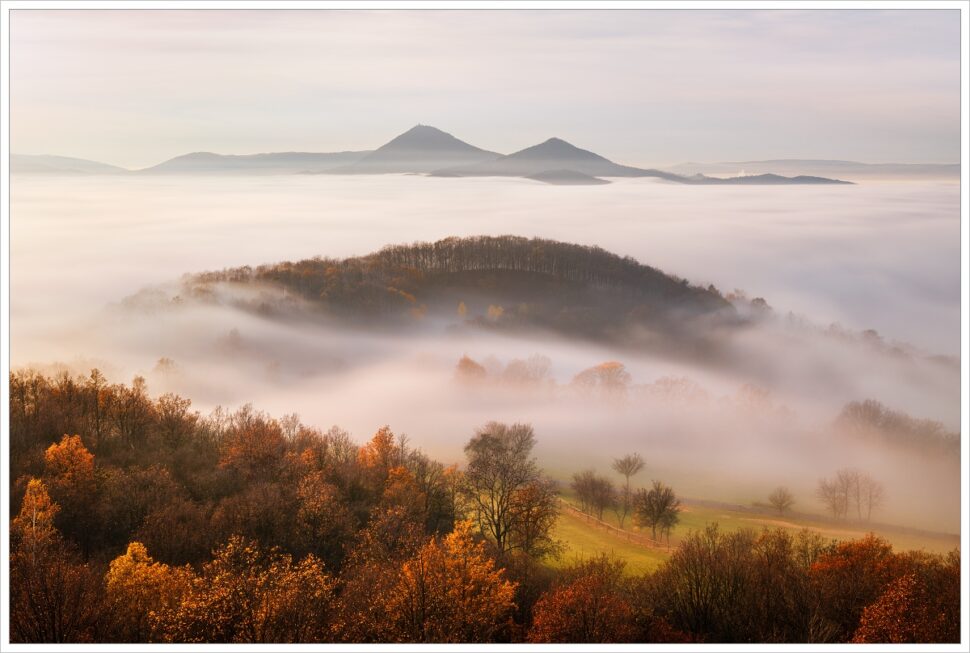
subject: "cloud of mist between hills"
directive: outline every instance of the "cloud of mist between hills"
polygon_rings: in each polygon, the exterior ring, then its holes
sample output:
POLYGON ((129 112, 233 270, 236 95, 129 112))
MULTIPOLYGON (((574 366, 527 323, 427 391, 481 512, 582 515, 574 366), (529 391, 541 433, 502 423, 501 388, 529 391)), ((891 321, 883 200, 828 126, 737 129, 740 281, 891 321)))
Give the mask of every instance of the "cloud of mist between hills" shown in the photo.
POLYGON ((950 366, 895 358, 817 334, 794 335, 782 325, 761 327, 729 343, 738 366, 722 369, 553 336, 523 337, 473 330, 450 334, 444 323, 429 321, 420 332, 398 335, 264 318, 231 307, 185 303, 177 309, 142 312, 117 308, 103 310, 91 323, 71 325, 86 338, 83 359, 69 349, 48 349, 49 360, 65 361, 76 374, 100 366, 113 381, 129 381, 134 374, 145 375, 152 393, 175 392, 188 397, 204 413, 218 405, 234 408, 248 402, 278 417, 296 411, 305 422, 324 428, 336 423, 362 441, 384 423, 409 435, 414 444, 447 461, 461 461, 462 447, 476 427, 490 420, 529 422, 536 427, 542 464, 561 479, 589 465, 607 473, 611 457, 638 450, 648 459, 648 476, 675 481, 685 495, 746 503, 764 496, 776 485, 786 484, 797 490, 804 510, 815 504, 811 496, 817 479, 845 466, 864 468, 888 485, 892 500, 883 516, 926 527, 957 528, 959 467, 837 437, 830 424, 846 400, 874 397, 917 416, 945 414, 950 425, 958 418, 958 370, 950 366), (632 375, 631 387, 624 397, 579 391, 569 383, 579 371, 608 360, 621 360, 632 375), (502 369, 512 360, 541 355, 551 360, 549 383, 526 385, 501 380, 502 369), (651 394, 654 381, 669 377, 691 379, 707 397, 651 394), (491 371, 484 381, 467 383, 456 374, 456 362, 467 354, 491 371))
POLYGON ((764 498, 777 484, 792 487, 801 510, 822 512, 812 495, 817 481, 848 465, 864 469, 886 485, 888 503, 877 519, 948 531, 959 529, 959 466, 837 437, 829 426, 847 401, 874 398, 895 409, 959 428, 959 366, 894 358, 855 343, 772 324, 731 337, 732 365, 718 368, 551 336, 524 338, 474 331, 448 334, 439 322, 407 337, 269 320, 226 307, 189 304, 178 310, 132 314, 109 306, 146 286, 172 281, 185 272, 305 257, 365 253, 386 244, 468 233, 517 233, 596 243, 697 282, 763 294, 778 311, 793 309, 824 326, 835 311, 851 327, 851 311, 825 299, 841 277, 845 296, 892 300, 873 309, 874 322, 898 325, 884 336, 901 338, 921 325, 949 333, 959 263, 957 191, 949 186, 917 185, 865 190, 867 201, 826 189, 745 189, 728 202, 723 188, 699 197, 657 183, 617 183, 618 194, 598 199, 594 190, 554 189, 503 179, 497 200, 482 181, 380 178, 369 183, 376 199, 368 202, 362 181, 339 182, 274 179, 218 181, 205 186, 190 180, 110 181, 98 179, 25 182, 14 190, 12 257, 12 365, 45 368, 60 363, 81 374, 98 365, 114 383, 145 375, 151 393, 179 392, 204 413, 218 405, 233 408, 248 402, 276 416, 294 412, 321 429, 336 423, 362 442, 384 423, 441 460, 458 461, 473 430, 490 419, 534 424, 542 466, 561 479, 590 466, 607 473, 611 457, 638 450, 648 462, 642 483, 653 477, 673 483, 683 495, 742 503, 764 498), (648 398, 633 390, 625 401, 578 395, 567 387, 575 373, 609 359, 624 362, 638 387, 668 376, 688 377, 708 392, 711 400, 648 398), (556 389, 455 382, 455 364, 463 354, 495 368, 537 354, 549 357, 556 389), (747 383, 769 391, 769 400, 750 402, 742 389, 747 383), (853 204, 856 218, 823 216, 838 203, 853 204), (762 287, 723 281, 752 279, 755 268, 773 278, 762 287), (779 217, 777 205, 794 197, 799 205, 779 217))

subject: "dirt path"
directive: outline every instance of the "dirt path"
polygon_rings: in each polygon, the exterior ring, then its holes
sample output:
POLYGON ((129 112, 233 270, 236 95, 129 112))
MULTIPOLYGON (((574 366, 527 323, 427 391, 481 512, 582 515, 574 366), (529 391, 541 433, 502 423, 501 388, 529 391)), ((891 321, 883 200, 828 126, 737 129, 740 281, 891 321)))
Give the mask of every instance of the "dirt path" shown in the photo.
POLYGON ((837 538, 856 538, 860 536, 860 531, 856 530, 844 530, 821 527, 813 525, 809 526, 794 523, 779 519, 750 518, 742 517, 741 520, 767 525, 798 530, 805 529, 837 538))

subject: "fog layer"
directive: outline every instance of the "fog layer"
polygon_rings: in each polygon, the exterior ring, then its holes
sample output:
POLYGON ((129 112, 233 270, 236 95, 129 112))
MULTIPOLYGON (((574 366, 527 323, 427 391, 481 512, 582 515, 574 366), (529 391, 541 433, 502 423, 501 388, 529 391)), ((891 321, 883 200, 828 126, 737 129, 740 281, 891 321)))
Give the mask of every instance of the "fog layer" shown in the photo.
POLYGON ((673 186, 649 180, 619 180, 607 187, 554 188, 524 180, 324 176, 256 179, 16 178, 12 188, 11 354, 13 366, 62 363, 77 371, 99 365, 114 382, 144 374, 152 392, 179 391, 202 410, 248 402, 277 415, 294 411, 314 426, 341 425, 362 440, 384 423, 409 434, 416 445, 454 461, 475 427, 490 419, 534 423, 543 463, 563 477, 591 464, 605 470, 610 458, 637 449, 648 460, 648 476, 673 480, 686 495, 748 503, 778 484, 792 485, 804 510, 819 509, 811 497, 816 480, 846 465, 868 470, 888 485, 886 516, 911 525, 955 530, 959 523, 959 469, 948 463, 916 462, 899 452, 837 439, 829 425, 844 402, 871 397, 916 416, 936 419, 957 430, 960 410, 958 365, 909 356, 896 357, 857 341, 792 327, 783 319, 732 338, 738 365, 719 370, 582 342, 449 330, 439 323, 408 337, 279 322, 227 307, 189 303, 171 311, 121 310, 119 300, 152 285, 172 294, 182 273, 303 258, 363 254, 389 244, 459 235, 509 233, 597 245, 696 282, 764 297, 780 317, 793 310, 819 326, 835 321, 850 329, 876 328, 887 341, 904 340, 931 354, 955 355, 959 350, 959 189, 948 183, 875 184, 843 187, 723 188, 673 186), (688 377, 706 393, 706 399, 659 396, 636 386, 620 399, 577 393, 568 383, 579 371, 607 360, 622 360, 638 386, 647 386, 666 376, 688 377), (507 362, 535 354, 550 358, 549 382, 526 389, 488 380, 472 385, 455 381, 455 363, 466 354, 498 372, 507 362))

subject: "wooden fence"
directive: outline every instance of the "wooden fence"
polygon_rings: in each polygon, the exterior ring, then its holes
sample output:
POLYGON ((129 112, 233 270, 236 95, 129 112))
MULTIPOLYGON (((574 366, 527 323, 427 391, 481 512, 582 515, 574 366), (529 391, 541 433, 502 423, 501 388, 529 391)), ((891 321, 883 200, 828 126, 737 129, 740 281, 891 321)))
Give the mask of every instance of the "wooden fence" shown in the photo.
POLYGON ((612 534, 622 539, 650 548, 655 548, 670 549, 661 542, 654 540, 649 536, 624 529, 621 529, 597 518, 583 511, 561 498, 559 500, 560 507, 575 516, 584 520, 587 524, 608 531, 612 534))

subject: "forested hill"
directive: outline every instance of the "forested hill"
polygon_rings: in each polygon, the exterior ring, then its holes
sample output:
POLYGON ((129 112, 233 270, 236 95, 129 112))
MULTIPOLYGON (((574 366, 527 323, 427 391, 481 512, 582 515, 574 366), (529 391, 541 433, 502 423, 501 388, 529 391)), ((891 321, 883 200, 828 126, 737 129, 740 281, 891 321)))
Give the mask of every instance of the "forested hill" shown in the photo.
POLYGON ((509 236, 478 236, 387 247, 369 255, 341 260, 321 258, 205 273, 190 278, 191 290, 197 294, 216 284, 270 284, 287 290, 334 315, 412 319, 444 315, 495 326, 534 326, 587 335, 615 335, 627 327, 667 328, 701 316, 735 317, 733 307, 713 288, 704 289, 626 257, 622 257, 599 248, 549 240, 509 236))

